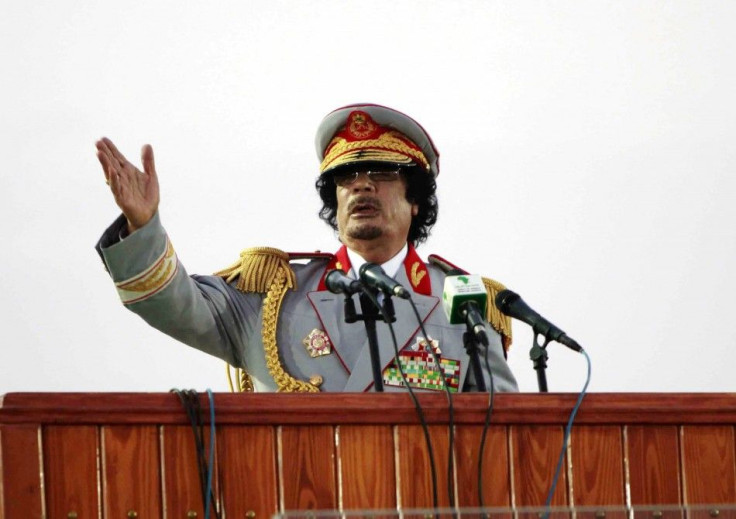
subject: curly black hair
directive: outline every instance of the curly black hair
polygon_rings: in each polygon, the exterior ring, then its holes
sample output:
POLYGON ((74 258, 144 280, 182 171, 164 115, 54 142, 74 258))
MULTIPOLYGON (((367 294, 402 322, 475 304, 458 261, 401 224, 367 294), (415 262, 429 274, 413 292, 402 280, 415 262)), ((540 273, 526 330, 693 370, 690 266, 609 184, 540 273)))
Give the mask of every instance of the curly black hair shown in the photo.
MULTIPOLYGON (((402 174, 406 180, 407 187, 406 194, 406 200, 418 206, 418 213, 412 219, 408 235, 408 241, 417 246, 429 237, 431 229, 438 219, 438 203, 436 195, 436 183, 432 175, 417 166, 401 168, 402 174)), ((336 218, 337 214, 337 202, 336 187, 334 183, 332 173, 320 175, 315 184, 323 204, 318 216, 334 230, 338 230, 336 218)))

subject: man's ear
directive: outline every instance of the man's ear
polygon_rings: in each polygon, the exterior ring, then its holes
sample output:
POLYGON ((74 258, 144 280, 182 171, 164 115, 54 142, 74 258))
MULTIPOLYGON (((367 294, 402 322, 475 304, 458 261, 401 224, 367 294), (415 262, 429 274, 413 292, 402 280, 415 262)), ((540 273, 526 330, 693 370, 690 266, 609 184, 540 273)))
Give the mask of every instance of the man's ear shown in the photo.
POLYGON ((413 217, 418 215, 418 209, 419 211, 418 204, 414 203, 413 203, 411 206, 411 213, 413 217))

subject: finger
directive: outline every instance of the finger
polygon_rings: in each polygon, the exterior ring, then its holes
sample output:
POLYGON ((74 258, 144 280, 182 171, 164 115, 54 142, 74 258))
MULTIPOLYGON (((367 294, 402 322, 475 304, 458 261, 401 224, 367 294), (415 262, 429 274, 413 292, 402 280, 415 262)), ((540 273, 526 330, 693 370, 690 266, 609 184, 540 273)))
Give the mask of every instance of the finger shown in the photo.
POLYGON ((111 155, 123 166, 130 164, 123 154, 118 150, 114 144, 109 138, 103 137, 103 141, 107 146, 110 151, 111 155))
POLYGON ((121 168, 118 160, 114 156, 108 145, 106 143, 104 138, 101 140, 97 141, 96 145, 99 152, 105 156, 107 160, 107 164, 110 170, 110 173, 121 168))
POLYGON ((157 174, 155 168, 154 156, 152 146, 149 144, 147 144, 142 147, 141 154, 141 158, 143 166, 144 172, 152 179, 157 179, 157 174))
POLYGON ((110 167, 108 163, 108 159, 104 153, 99 150, 96 155, 102 167, 105 178, 107 183, 109 184, 110 174, 110 167))
POLYGON ((120 175, 113 169, 111 169, 107 179, 108 184, 117 202, 120 203, 121 199, 121 194, 120 175))

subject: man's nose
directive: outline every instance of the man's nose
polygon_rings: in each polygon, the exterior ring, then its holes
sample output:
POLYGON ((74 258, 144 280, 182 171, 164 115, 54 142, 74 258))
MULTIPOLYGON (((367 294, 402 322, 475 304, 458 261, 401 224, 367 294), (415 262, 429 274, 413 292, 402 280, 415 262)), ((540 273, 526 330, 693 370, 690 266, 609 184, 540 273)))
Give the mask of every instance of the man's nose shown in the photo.
POLYGON ((375 181, 370 178, 366 172, 360 172, 351 187, 355 191, 375 191, 376 188, 375 181))

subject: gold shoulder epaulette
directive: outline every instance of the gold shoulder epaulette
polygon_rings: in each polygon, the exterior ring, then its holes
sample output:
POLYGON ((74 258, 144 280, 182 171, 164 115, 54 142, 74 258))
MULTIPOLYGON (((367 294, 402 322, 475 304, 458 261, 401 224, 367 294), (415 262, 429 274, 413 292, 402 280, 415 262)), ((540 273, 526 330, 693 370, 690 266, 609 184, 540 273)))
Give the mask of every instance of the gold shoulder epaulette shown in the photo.
POLYGON ((246 249, 241 252, 239 260, 227 268, 216 272, 215 275, 223 278, 229 283, 238 277, 236 288, 244 292, 251 292, 266 293, 272 285, 281 268, 286 276, 286 284, 288 288, 296 288, 296 281, 294 273, 289 264, 289 255, 279 249, 267 247, 254 247, 246 249))
POLYGON ((266 247, 253 247, 242 251, 238 260, 230 266, 213 274, 225 279, 229 283, 238 278, 236 288, 244 292, 266 293, 272 285, 280 267, 284 269, 287 275, 287 288, 296 288, 296 278, 289 262, 293 260, 316 259, 331 259, 334 254, 318 252, 300 252, 288 253, 276 248, 266 247))
MULTIPOLYGON (((277 386, 279 392, 319 392, 318 384, 297 380, 287 373, 280 361, 277 340, 278 319, 282 302, 288 290, 296 288, 296 276, 289 263, 291 255, 278 249, 267 247, 255 247, 242 251, 239 260, 229 267, 215 273, 229 283, 237 278, 236 288, 243 292, 253 292, 265 294, 263 304, 261 334, 267 367, 277 386)), ((238 383, 241 391, 254 388, 249 376, 244 370, 238 369, 238 383)), ((297 254, 293 259, 306 259, 305 255, 297 254)))
MULTIPOLYGON (((505 289, 504 285, 490 278, 482 277, 488 296, 488 300, 486 308, 486 318, 488 322, 502 337, 503 346, 505 351, 508 351, 512 342, 512 333, 511 318, 501 313, 496 307, 494 303, 497 294, 501 291, 505 289)), ((437 255, 433 254, 428 257, 429 262, 439 268, 447 274, 468 274, 468 272, 443 258, 437 255)))
POLYGON ((504 285, 490 278, 482 277, 488 296, 486 315, 487 320, 496 331, 501 334, 504 350, 508 351, 512 342, 512 333, 511 318, 500 312, 494 303, 497 294, 506 288, 504 285))

